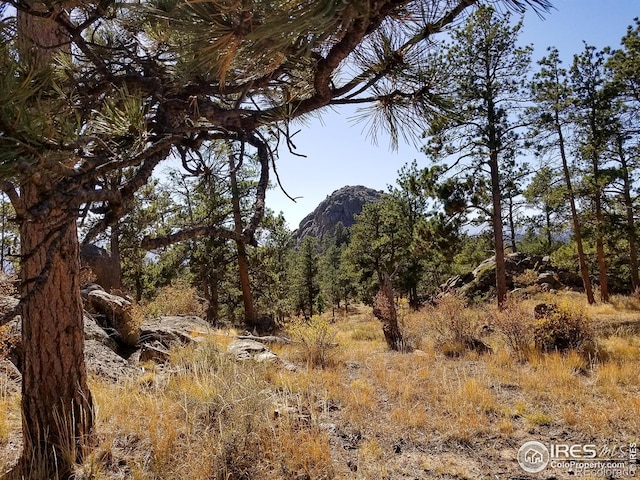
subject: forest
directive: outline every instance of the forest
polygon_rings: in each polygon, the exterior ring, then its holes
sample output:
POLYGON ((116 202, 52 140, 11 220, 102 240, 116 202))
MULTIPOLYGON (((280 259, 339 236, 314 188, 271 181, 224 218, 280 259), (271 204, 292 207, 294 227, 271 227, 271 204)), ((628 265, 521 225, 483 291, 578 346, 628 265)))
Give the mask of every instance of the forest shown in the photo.
MULTIPOLYGON (((180 478, 163 470, 170 459, 130 460, 123 477, 95 438, 111 428, 95 411, 114 409, 108 387, 88 375, 84 355, 82 288, 97 280, 79 253, 97 245, 110 259, 109 291, 126 299, 141 318, 171 314, 184 295, 189 296, 187 315, 200 315, 227 345, 229 332, 282 333, 291 344, 273 348, 278 355, 322 370, 323 408, 310 370, 304 379, 258 366, 258 377, 223 358, 212 344, 171 355, 172 368, 148 367, 150 376, 135 381, 136 402, 146 402, 144 388, 155 389, 157 425, 165 408, 194 412, 193 432, 156 432, 152 451, 171 456, 177 447, 156 443, 211 434, 201 422, 252 422, 212 440, 218 447, 207 470, 183 478, 339 478, 330 446, 368 429, 374 435, 353 448, 372 461, 359 464, 366 478, 379 478, 389 447, 419 451, 432 441, 414 436, 391 446, 388 436, 400 433, 378 431, 364 419, 380 409, 388 425, 424 431, 427 421, 411 426, 398 416, 408 397, 430 401, 380 376, 393 367, 377 364, 351 378, 374 350, 399 352, 385 360, 419 384, 407 355, 418 355, 445 383, 430 387, 437 403, 455 382, 437 359, 441 354, 463 371, 485 353, 494 352, 479 378, 473 373, 456 387, 484 413, 470 420, 463 411, 450 412, 458 429, 446 446, 472 445, 476 433, 517 438, 529 425, 547 432, 557 412, 542 400, 526 407, 519 399, 509 415, 486 382, 503 375, 502 384, 526 391, 543 387, 514 380, 528 369, 597 376, 600 363, 619 379, 640 354, 632 318, 621 314, 612 328, 627 328, 617 338, 587 323, 588 312, 609 320, 618 309, 634 310, 640 294, 638 247, 638 172, 640 156, 640 20, 632 19, 619 44, 599 50, 585 42, 582 52, 560 52, 551 45, 539 61, 532 62, 533 47, 519 43, 525 9, 545 14, 552 8, 546 0, 461 1, 293 2, 158 1, 104 2, 1 2, 0 9, 0 260, 7 291, 21 300, 14 308, 3 308, 3 325, 20 314, 21 332, 19 416, 12 395, 2 393, 1 409, 19 419, 21 453, 11 478, 130 478, 180 478), (350 227, 338 222, 320 237, 298 235, 280 214, 269 209, 269 192, 279 187, 278 150, 296 151, 294 133, 306 117, 342 105, 356 105, 375 137, 411 137, 422 146, 420 159, 408 160, 377 201, 367 203, 350 227), (526 268, 516 280, 507 268, 515 253, 543 258, 550 268, 573 275, 572 306, 553 304, 555 289, 536 287, 535 271, 526 268), (496 262, 490 290, 477 295, 456 297, 451 277, 465 278, 488 258, 496 262), (282 424, 268 426, 244 414, 273 406, 261 394, 277 385, 283 395, 271 421, 286 416, 286 436, 249 443, 253 429, 266 438, 282 424), (287 457, 301 441, 311 456, 303 466, 270 456, 283 437, 289 439, 287 457), (318 419, 334 400, 346 414, 329 434, 318 419), (371 399, 360 404, 340 395, 330 372, 349 378, 351 390, 371 399), (373 385, 398 401, 398 411, 387 411, 377 403, 373 385), (530 299, 536 295, 548 304, 534 322, 530 299), (240 461, 243 449, 267 463, 249 466, 240 461), (191 375, 198 381, 193 391, 177 393, 191 375), (210 407, 206 412, 194 390, 202 387, 210 407), (308 403, 291 414, 291 395, 308 403), (170 403, 184 393, 184 407, 170 403)), ((406 462, 413 475, 448 478, 471 465, 442 470, 406 462)), ((624 428, 630 418, 618 411, 621 427, 609 433, 618 440, 631 441, 624 428)), ((561 390, 549 402, 561 405, 564 424, 573 426, 561 390)), ((605 386, 623 396, 637 385, 637 373, 630 384, 605 386)), ((0 446, 8 444, 10 424, 0 422, 0 446)), ((0 329, 0 361, 11 343, 0 329)), ((589 433, 577 426, 570 439, 586 441, 589 433)), ((596 407, 585 392, 580 414, 596 407)), ((196 459, 181 457, 179 461, 195 469, 196 459)), ((637 411, 638 402, 626 405, 625 413, 637 411)), ((352 457, 342 462, 355 472, 352 457)))

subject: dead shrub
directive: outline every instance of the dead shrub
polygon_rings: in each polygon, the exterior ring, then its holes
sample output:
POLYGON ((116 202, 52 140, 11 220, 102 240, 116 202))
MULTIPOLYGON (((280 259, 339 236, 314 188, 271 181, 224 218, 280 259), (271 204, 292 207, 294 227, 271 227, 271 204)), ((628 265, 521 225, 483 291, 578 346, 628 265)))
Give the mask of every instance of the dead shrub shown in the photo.
POLYGON ((287 326, 287 331, 292 340, 301 359, 306 363, 308 368, 317 367, 324 368, 331 365, 333 358, 337 352, 336 333, 329 322, 325 319, 319 316, 314 316, 307 320, 298 318, 290 322, 287 326))
POLYGON ((538 274, 535 270, 531 269, 527 269, 521 273, 514 276, 513 279, 514 286, 519 288, 531 286, 536 284, 538 278, 538 274))
POLYGON ((454 295, 447 295, 437 300, 435 307, 431 307, 428 313, 429 322, 435 334, 435 345, 443 354, 453 357, 459 356, 469 349, 482 353, 488 352, 492 349, 479 339, 478 333, 483 323, 480 313, 477 309, 472 309, 468 307, 463 299, 454 295))
POLYGON ((154 316, 167 315, 193 315, 203 317, 205 316, 206 310, 203 300, 198 294, 196 289, 183 281, 177 281, 160 289, 155 297, 145 305, 148 315, 154 316))
POLYGON ((504 339, 512 355, 520 361, 525 361, 529 356, 533 348, 534 338, 533 332, 534 318, 531 312, 524 308, 521 303, 509 302, 505 308, 501 310, 497 309, 492 315, 494 328, 504 339))

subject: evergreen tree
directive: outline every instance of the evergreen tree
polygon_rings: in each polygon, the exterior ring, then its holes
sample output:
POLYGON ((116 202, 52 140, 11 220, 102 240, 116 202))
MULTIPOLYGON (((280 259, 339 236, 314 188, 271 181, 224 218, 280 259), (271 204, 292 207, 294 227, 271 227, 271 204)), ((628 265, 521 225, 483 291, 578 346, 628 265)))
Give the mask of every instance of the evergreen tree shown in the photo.
POLYGON ((570 207, 574 239, 576 244, 580 272, 587 299, 591 305, 595 302, 585 254, 574 186, 569 161, 569 148, 566 137, 571 125, 571 112, 573 101, 573 95, 566 70, 562 68, 558 50, 550 47, 548 55, 539 61, 540 69, 534 76, 531 86, 534 101, 534 105, 529 112, 532 118, 532 125, 534 129, 534 137, 543 150, 559 153, 561 161, 567 199, 570 207))
POLYGON ((548 255, 552 253, 555 244, 554 235, 562 232, 566 218, 566 187, 561 176, 551 166, 543 166, 534 175, 524 191, 524 195, 529 205, 541 211, 540 215, 530 218, 534 231, 540 232, 544 242, 541 250, 532 253, 542 253, 548 255))
POLYGON ((619 102, 623 104, 624 108, 620 108, 618 115, 618 122, 612 144, 613 158, 618 162, 617 189, 624 205, 624 216, 626 223, 626 233, 628 246, 630 275, 633 290, 640 288, 639 260, 637 251, 638 245, 637 230, 635 222, 636 212, 635 206, 637 197, 634 174, 640 160, 640 19, 635 18, 635 27, 629 26, 626 33, 622 39, 622 48, 613 52, 606 62, 606 67, 610 77, 611 87, 615 89, 619 102))
MULTIPOLYGON (((519 130, 522 126, 513 118, 525 99, 524 83, 530 64, 531 47, 518 47, 517 40, 522 24, 511 26, 509 16, 500 17, 494 8, 481 5, 468 19, 465 24, 452 32, 452 42, 437 61, 438 65, 447 65, 449 73, 447 86, 451 93, 449 99, 452 108, 437 122, 433 123, 429 132, 430 140, 427 151, 436 161, 441 161, 443 156, 454 157, 454 163, 446 172, 463 176, 462 185, 456 186, 449 183, 453 190, 462 193, 466 190, 477 191, 486 185, 490 187, 490 206, 487 210, 493 230, 496 266, 496 288, 498 305, 503 305, 506 300, 507 289, 505 268, 502 208, 504 183, 502 171, 513 167, 513 161, 519 148, 519 130)), ((482 197, 475 196, 476 202, 482 197)))
POLYGON ((294 241, 292 233, 288 227, 282 213, 276 216, 268 211, 260 231, 257 248, 251 250, 251 258, 252 274, 256 303, 260 311, 270 315, 278 322, 283 323, 286 316, 291 315, 293 311, 290 278, 294 256, 294 241))
POLYGON ((290 275, 292 287, 291 289, 293 300, 294 312, 303 314, 305 318, 311 318, 314 314, 314 307, 316 313, 321 313, 318 305, 319 295, 321 291, 319 283, 319 265, 318 242, 316 237, 306 236, 299 245, 292 263, 292 269, 290 275))
POLYGON ((570 73, 571 84, 574 97, 574 112, 573 121, 576 126, 578 137, 577 146, 579 158, 586 167, 583 177, 583 183, 586 189, 589 202, 592 206, 599 278, 601 301, 609 302, 609 295, 605 246, 605 189, 612 179, 612 173, 606 164, 605 152, 612 133, 611 127, 614 122, 611 92, 607 89, 604 68, 606 59, 605 52, 596 51, 595 47, 585 45, 584 52, 575 56, 570 73))

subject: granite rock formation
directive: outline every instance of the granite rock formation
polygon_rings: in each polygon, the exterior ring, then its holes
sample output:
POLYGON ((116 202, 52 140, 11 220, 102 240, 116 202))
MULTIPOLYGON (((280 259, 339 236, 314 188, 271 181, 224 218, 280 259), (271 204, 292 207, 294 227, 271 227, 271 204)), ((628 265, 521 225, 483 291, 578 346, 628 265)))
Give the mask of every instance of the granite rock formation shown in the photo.
POLYGON ((317 208, 302 220, 296 233, 296 240, 301 240, 308 235, 319 239, 326 235, 334 234, 336 226, 340 222, 347 228, 353 225, 355 221, 355 216, 361 213, 364 206, 368 203, 375 202, 381 198, 383 192, 362 186, 345 186, 335 191, 319 204, 317 208))

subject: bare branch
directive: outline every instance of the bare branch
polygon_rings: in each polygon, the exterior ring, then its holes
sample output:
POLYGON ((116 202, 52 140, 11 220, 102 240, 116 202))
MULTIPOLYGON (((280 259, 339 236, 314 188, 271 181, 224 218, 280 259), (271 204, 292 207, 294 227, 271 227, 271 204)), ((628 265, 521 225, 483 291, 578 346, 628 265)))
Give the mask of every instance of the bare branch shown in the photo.
POLYGON ((148 250, 153 250, 171 245, 179 242, 204 236, 224 238, 245 243, 249 243, 248 239, 243 235, 230 230, 213 226, 203 226, 184 230, 165 236, 152 238, 148 236, 144 237, 141 243, 141 248, 148 250))

